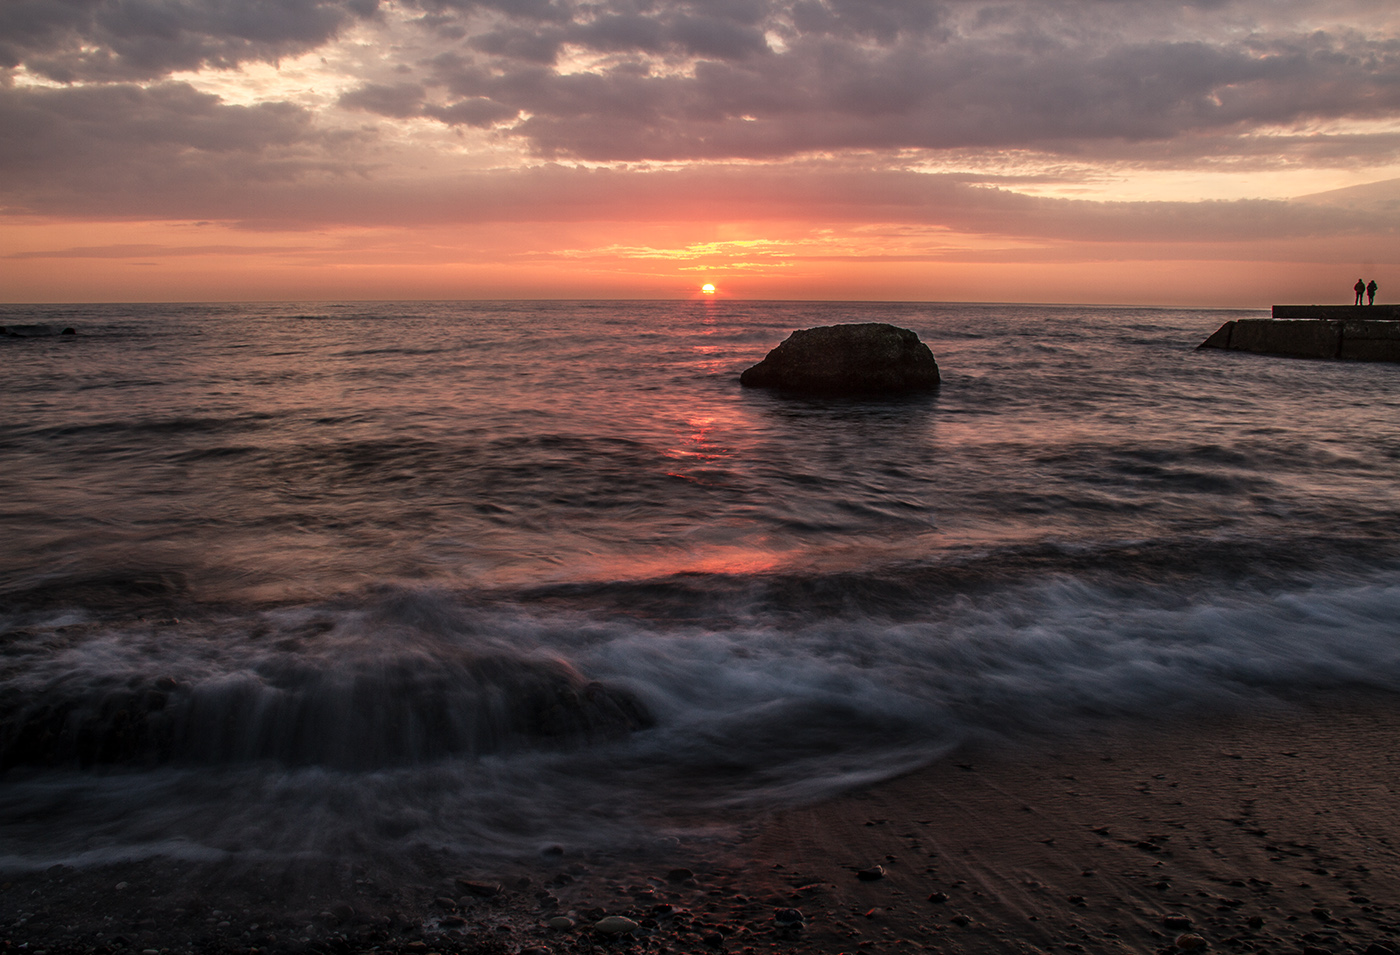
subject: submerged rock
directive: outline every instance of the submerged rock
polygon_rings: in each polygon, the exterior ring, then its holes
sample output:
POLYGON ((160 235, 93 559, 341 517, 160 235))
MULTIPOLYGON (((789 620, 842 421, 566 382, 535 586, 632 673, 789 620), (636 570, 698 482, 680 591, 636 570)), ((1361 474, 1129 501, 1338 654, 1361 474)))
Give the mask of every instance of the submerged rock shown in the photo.
POLYGON ((937 363, 929 348, 910 330, 883 323, 833 325, 795 331, 760 362, 741 373, 740 382, 743 386, 771 388, 797 393, 832 396, 869 396, 906 394, 936 390, 941 381, 937 363))

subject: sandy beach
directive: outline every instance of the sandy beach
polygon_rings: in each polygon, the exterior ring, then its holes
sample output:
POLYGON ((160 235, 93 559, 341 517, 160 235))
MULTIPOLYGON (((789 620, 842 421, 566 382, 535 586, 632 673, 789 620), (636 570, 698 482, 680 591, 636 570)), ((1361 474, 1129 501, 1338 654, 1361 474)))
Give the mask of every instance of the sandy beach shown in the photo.
POLYGON ((1029 748, 1006 743, 970 750, 915 774, 814 806, 782 810, 742 823, 731 838, 684 840, 666 851, 581 855, 561 846, 533 860, 481 868, 430 853, 389 865, 313 862, 272 867, 244 861, 197 864, 156 861, 5 876, 0 893, 0 952, 354 952, 725 951, 1158 952, 1199 950, 1322 953, 1390 953, 1400 929, 1399 701, 1378 697, 1282 706, 1268 714, 1130 726, 1029 748), (635 930, 609 935, 593 927, 614 914, 634 921, 635 930))

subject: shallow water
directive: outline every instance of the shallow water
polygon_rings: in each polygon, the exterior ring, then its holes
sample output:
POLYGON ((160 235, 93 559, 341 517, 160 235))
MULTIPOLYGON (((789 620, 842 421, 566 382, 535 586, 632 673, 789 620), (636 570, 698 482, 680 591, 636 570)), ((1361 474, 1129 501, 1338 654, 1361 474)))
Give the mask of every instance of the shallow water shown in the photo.
POLYGON ((1308 692, 1400 687, 1400 582, 1395 573, 1400 487, 1400 367, 1276 359, 1193 348, 1234 312, 1067 307, 706 302, 3 307, 0 324, 73 325, 76 337, 0 340, 4 497, 0 505, 0 818, 8 867, 167 853, 195 856, 401 851, 416 845, 513 854, 547 844, 643 841, 668 831, 669 819, 731 818, 735 809, 817 797, 926 763, 971 739, 1044 737, 1114 720, 1270 705, 1308 692), (739 389, 736 376, 794 329, 844 321, 887 321, 916 330, 938 358, 945 382, 936 397, 882 402, 795 399, 739 389))

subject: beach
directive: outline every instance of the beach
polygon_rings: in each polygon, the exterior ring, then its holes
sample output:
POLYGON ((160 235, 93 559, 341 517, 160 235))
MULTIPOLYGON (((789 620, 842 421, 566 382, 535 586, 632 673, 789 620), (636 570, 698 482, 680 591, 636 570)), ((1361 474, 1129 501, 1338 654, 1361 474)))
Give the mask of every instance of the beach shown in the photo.
POLYGON ((62 952, 223 951, 319 952, 722 951, 1154 952, 1195 951, 1393 952, 1400 929, 1400 818, 1395 811, 1400 777, 1400 700, 1308 700, 1244 718, 1181 720, 1174 725, 1124 727, 1038 749, 990 745, 961 752, 949 761, 836 799, 746 818, 732 831, 643 851, 561 851, 483 869, 440 855, 370 867, 234 862, 180 865, 158 860, 8 876, 3 888, 5 950, 62 952), (635 920, 636 930, 610 936, 592 927, 614 914, 635 920), (571 928, 549 927, 561 915, 577 923, 571 928))

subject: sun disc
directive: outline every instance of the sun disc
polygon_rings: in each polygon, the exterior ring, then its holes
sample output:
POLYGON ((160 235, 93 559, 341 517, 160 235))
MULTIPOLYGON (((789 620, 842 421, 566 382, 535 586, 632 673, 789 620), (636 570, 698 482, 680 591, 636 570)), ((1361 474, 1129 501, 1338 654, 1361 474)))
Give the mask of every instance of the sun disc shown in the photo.
POLYGON ((702 293, 707 294, 714 294, 717 288, 712 284, 707 283, 703 285, 701 289, 702 293))

